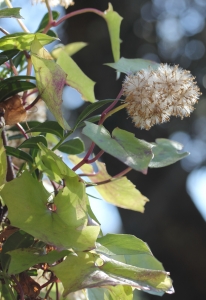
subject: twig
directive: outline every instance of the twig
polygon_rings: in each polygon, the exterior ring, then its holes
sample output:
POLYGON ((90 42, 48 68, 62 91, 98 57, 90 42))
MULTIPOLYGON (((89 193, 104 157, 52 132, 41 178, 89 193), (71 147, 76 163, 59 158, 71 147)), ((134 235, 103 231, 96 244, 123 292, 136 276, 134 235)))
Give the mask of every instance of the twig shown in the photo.
POLYGON ((22 288, 19 282, 15 276, 13 275, 11 275, 11 277, 14 281, 16 284, 17 285, 20 296, 20 300, 24 300, 24 293, 22 288))
MULTIPOLYGON (((23 31, 29 33, 29 31, 25 25, 21 20, 17 19, 16 19, 23 31)), ((10 0, 5 0, 5 2, 9 8, 13 8, 12 4, 11 4, 10 0)))
POLYGON ((45 295, 45 300, 47 300, 47 296, 48 297, 51 290, 54 284, 54 281, 49 288, 45 295))
POLYGON ((27 140, 28 138, 29 140, 29 137, 20 123, 16 123, 16 125, 21 132, 27 140))
MULTIPOLYGON (((7 156, 7 171, 6 180, 9 181, 13 180, 15 178, 15 174, 14 169, 12 163, 11 157, 9 156, 7 156)), ((3 145, 6 146, 7 146, 7 138, 4 130, 2 131, 2 135, 3 145)))
POLYGON ((25 108, 26 111, 30 109, 38 102, 41 97, 41 95, 38 95, 36 99, 26 107, 25 108))

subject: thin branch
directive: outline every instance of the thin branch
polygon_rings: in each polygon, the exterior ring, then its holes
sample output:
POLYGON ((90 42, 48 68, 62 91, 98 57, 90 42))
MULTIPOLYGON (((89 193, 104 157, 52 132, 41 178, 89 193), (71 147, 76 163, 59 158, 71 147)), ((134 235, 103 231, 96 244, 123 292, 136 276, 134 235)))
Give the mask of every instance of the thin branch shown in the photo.
MULTIPOLYGON (((25 25, 20 19, 16 19, 23 31, 29 33, 29 31, 25 25)), ((13 7, 11 3, 10 0, 5 0, 6 5, 10 8, 14 8, 13 7)))
POLYGON ((49 295, 54 284, 54 281, 49 288, 45 295, 45 300, 46 300, 49 295))
POLYGON ((38 95, 36 99, 26 107, 25 108, 26 111, 30 109, 40 100, 41 96, 42 95, 38 95))
POLYGON ((27 140, 28 138, 29 140, 29 137, 20 123, 16 123, 16 125, 21 132, 27 140))
POLYGON ((24 293, 22 288, 19 282, 15 276, 13 275, 11 275, 11 277, 16 284, 20 295, 20 300, 24 300, 24 293))
POLYGON ((56 281, 56 300, 59 300, 59 294, 58 283, 56 281))
POLYGON ((5 35, 9 35, 10 33, 1 27, 0 26, 0 31, 4 33, 5 35))
POLYGON ((91 159, 86 161, 85 163, 90 164, 96 161, 97 160, 102 156, 105 151, 101 150, 95 157, 91 159))
MULTIPOLYGON (((6 180, 9 181, 13 180, 15 178, 15 174, 14 169, 12 163, 11 157, 9 156, 7 156, 7 171, 6 180)), ((7 138, 4 130, 2 131, 2 135, 3 145, 6 146, 7 146, 7 138)))

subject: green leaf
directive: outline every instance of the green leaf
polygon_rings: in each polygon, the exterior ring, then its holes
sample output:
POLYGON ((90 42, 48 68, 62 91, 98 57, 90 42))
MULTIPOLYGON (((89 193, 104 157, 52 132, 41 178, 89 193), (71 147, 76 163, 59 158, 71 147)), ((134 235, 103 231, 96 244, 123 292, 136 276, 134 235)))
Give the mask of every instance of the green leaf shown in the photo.
MULTIPOLYGON (((49 21, 49 15, 47 12, 42 19, 37 30, 37 32, 40 31, 42 31, 47 25, 49 21)), ((60 14, 58 14, 60 13, 56 11, 52 11, 52 14, 53 20, 57 20, 60 14)))
POLYGON ((20 92, 31 89, 35 88, 36 86, 34 83, 26 81, 22 81, 20 80, 29 79, 35 79, 35 77, 31 76, 15 76, 8 78, 0 82, 0 102, 1 102, 10 97, 20 92))
MULTIPOLYGON (((84 121, 87 121, 91 123, 94 123, 100 120, 101 116, 100 113, 99 115, 96 115, 89 118, 84 121)), ((82 123, 78 124, 77 128, 80 128, 85 126, 85 123, 84 122, 80 122, 82 123)))
POLYGON ((39 149, 38 143, 43 143, 47 148, 47 141, 45 137, 41 135, 34 137, 32 137, 26 140, 21 144, 17 147, 20 148, 32 148, 39 149))
POLYGON ((114 129, 112 133, 112 138, 108 132, 101 124, 101 126, 87 122, 85 122, 86 126, 82 132, 87 136, 104 151, 115 157, 130 167, 138 171, 145 171, 147 168, 153 156, 152 151, 152 145, 142 140, 137 139, 132 133, 122 130, 118 128, 114 129))
MULTIPOLYGON (((96 185, 95 187, 102 197, 106 201, 116 206, 127 209, 130 209, 135 211, 144 212, 144 207, 147 201, 149 201, 145 196, 141 194, 129 180, 124 176, 124 177, 114 180, 106 184, 106 189, 103 184, 101 185, 96 185)), ((96 164, 98 168, 98 172, 93 176, 90 177, 90 180, 94 183, 101 182, 112 178, 110 177, 106 170, 105 164, 97 161, 96 164)), ((83 173, 89 174, 93 174, 95 173, 93 169, 92 165, 86 164, 80 168, 83 173)), ((74 165, 80 162, 80 159, 76 156, 69 155, 69 158, 74 165)))
POLYGON ((63 262, 56 266, 51 268, 63 284, 65 290, 63 296, 65 296, 69 293, 85 288, 89 288, 122 285, 130 286, 149 292, 154 292, 161 295, 163 291, 171 293, 173 292, 172 283, 166 272, 139 268, 119 262, 102 255, 100 256, 94 253, 87 252, 87 253, 80 252, 75 255, 69 255, 63 262))
POLYGON ((96 251, 101 254, 112 256, 115 255, 130 255, 143 254, 147 254, 152 255, 151 251, 146 243, 136 237, 132 235, 122 234, 109 234, 97 239, 97 247, 96 251))
POLYGON ((16 157, 17 158, 24 160, 30 163, 33 163, 33 160, 31 156, 27 153, 21 150, 17 149, 14 148, 9 146, 5 146, 6 152, 7 155, 16 157))
POLYGON ((30 50, 31 44, 34 40, 36 38, 41 44, 42 45, 46 45, 58 39, 42 33, 35 33, 37 34, 31 33, 26 33, 20 32, 18 33, 10 34, 0 38, 0 49, 3 50, 17 49, 20 50, 30 50))
POLYGON ((58 148, 59 151, 69 154, 79 154, 85 151, 85 149, 83 141, 79 138, 75 138, 73 139, 68 141, 60 145, 58 148))
POLYGON ((75 42, 67 45, 59 44, 55 46, 51 53, 54 58, 57 59, 62 50, 70 56, 71 56, 82 49, 83 48, 88 45, 87 43, 83 42, 75 42))
POLYGON ((161 138, 158 139, 156 139, 156 142, 155 147, 152 148, 152 153, 153 151, 154 156, 149 165, 150 168, 158 168, 167 166, 176 162, 180 160, 189 155, 189 153, 188 152, 180 153, 179 152, 183 147, 181 144, 175 141, 170 140, 161 138))
POLYGON ((18 7, 14 7, 16 8, 11 8, 1 9, 0 12, 0 18, 12 18, 23 19, 23 18, 20 14, 20 9, 22 8, 18 7))
POLYGON ((13 293, 13 289, 12 291, 11 285, 9 281, 2 283, 2 281, 0 281, 0 297, 1 297, 0 299, 3 300, 14 300, 15 298, 14 294, 13 293))
POLYGON ((20 230, 10 235, 12 236, 9 236, 3 245, 0 258, 1 258, 1 265, 4 271, 7 271, 10 261, 10 256, 6 253, 9 251, 24 247, 25 248, 27 248, 31 246, 34 242, 34 237, 27 233, 21 230, 20 230))
POLYGON ((56 210, 52 211, 50 208, 49 203, 50 195, 43 186, 43 184, 36 180, 25 170, 24 173, 19 177, 7 183, 2 190, 1 193, 3 200, 8 207, 9 212, 8 217, 12 225, 21 229, 24 230, 38 239, 46 243, 62 249, 72 248, 79 251, 82 251, 94 248, 95 242, 99 233, 99 226, 87 226, 88 219, 86 209, 86 197, 84 184, 79 181, 79 177, 77 176, 70 178, 69 187, 65 187, 59 191, 57 196, 53 198, 53 203, 56 210))
POLYGON ((135 73, 143 69, 151 68, 152 69, 156 70, 159 66, 159 64, 153 61, 142 59, 129 59, 122 57, 120 60, 114 63, 108 63, 104 64, 107 65, 115 69, 120 72, 128 74, 133 73, 135 73))
POLYGON ((19 53, 19 50, 13 49, 11 50, 4 51, 0 53, 0 65, 1 65, 5 62, 11 59, 19 53))
POLYGON ((113 8, 111 3, 109 3, 109 5, 108 10, 104 12, 103 17, 104 17, 107 24, 111 41, 112 49, 114 60, 115 62, 119 60, 120 56, 120 41, 121 43, 120 36, 120 27, 122 19, 123 19, 117 12, 113 11, 113 8))
POLYGON ((69 55, 67 54, 63 51, 61 51, 58 56, 57 63, 67 75, 66 82, 71 87, 76 89, 82 95, 82 99, 86 100, 84 101, 95 102, 94 89, 95 82, 85 75, 82 71, 69 55))
POLYGON ((42 250, 37 249, 33 248, 22 248, 7 252, 11 257, 11 260, 9 266, 8 273, 9 275, 14 274, 18 274, 22 272, 39 263, 46 263, 51 264, 69 254, 69 250, 64 250, 59 252, 55 250, 50 252, 47 254, 43 253, 42 250))
MULTIPOLYGON (((39 123, 39 122, 35 124, 31 123, 31 124, 28 122, 29 127, 33 127, 31 129, 27 130, 27 133, 34 132, 50 133, 55 135, 61 138, 63 138, 64 134, 64 131, 62 127, 55 121, 46 121, 43 123, 39 123)), ((24 129, 27 129, 26 125, 24 129)), ((33 122, 35 122, 34 120, 33 122)))
POLYGON ((119 285, 115 286, 105 286, 105 288, 97 288, 87 289, 88 300, 115 300, 119 299, 124 300, 132 300, 133 298, 133 294, 131 286, 128 286, 119 285))
POLYGON ((0 187, 6 182, 7 166, 7 161, 5 149, 3 145, 3 141, 1 137, 0 139, 0 167, 1 165, 0 170, 0 187))
POLYGON ((93 112, 98 109, 105 105, 113 102, 115 100, 100 100, 102 101, 98 101, 87 106, 81 113, 78 117, 76 121, 76 123, 73 130, 75 130, 83 120, 93 112))
POLYGON ((31 48, 31 53, 32 53, 31 57, 33 65, 35 70, 38 90, 39 90, 41 97, 45 102, 49 109, 63 129, 67 130, 71 129, 67 123, 64 119, 62 113, 61 104, 62 106, 62 93, 64 86, 66 82, 66 74, 54 61, 50 59, 50 56, 46 50, 42 46, 36 38, 32 43, 31 48))

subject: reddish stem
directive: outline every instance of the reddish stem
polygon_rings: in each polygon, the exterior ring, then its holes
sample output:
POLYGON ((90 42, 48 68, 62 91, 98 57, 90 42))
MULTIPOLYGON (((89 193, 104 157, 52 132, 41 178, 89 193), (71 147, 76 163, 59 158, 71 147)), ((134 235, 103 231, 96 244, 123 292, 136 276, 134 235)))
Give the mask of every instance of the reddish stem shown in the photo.
MULTIPOLYGON (((26 111, 30 109, 38 102, 41 97, 39 94, 36 99, 26 107, 25 108, 26 111)), ((27 96, 28 96, 28 95, 27 94, 27 96)))
POLYGON ((86 161, 85 163, 90 164, 94 162, 100 158, 103 154, 105 151, 101 150, 94 158, 86 161))
POLYGON ((20 295, 20 300, 24 300, 24 293, 22 288, 19 282, 15 276, 13 275, 11 275, 11 277, 16 284, 20 295))
POLYGON ((28 138, 29 140, 29 137, 26 133, 24 129, 21 125, 20 123, 16 123, 16 125, 21 132, 27 140, 28 138))

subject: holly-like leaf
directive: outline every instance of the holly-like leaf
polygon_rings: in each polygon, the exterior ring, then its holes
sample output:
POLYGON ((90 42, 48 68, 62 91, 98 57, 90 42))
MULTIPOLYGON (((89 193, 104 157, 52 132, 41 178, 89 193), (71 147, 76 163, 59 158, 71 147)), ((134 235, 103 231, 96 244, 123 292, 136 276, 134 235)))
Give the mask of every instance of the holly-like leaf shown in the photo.
POLYGON ((111 3, 109 3, 109 5, 108 10, 105 11, 103 16, 105 19, 107 23, 108 28, 111 41, 112 49, 114 60, 115 62, 119 60, 120 56, 120 41, 121 43, 120 36, 120 27, 122 19, 123 19, 117 12, 113 11, 113 8, 111 3))
POLYGON ((0 139, 0 166, 1 164, 0 171, 0 188, 6 181, 7 166, 7 162, 5 149, 3 145, 3 141, 1 137, 0 139))
POLYGON ((84 101, 95 102, 94 89, 95 82, 85 75, 82 71, 68 54, 63 51, 61 51, 58 56, 57 63, 67 75, 66 82, 71 87, 76 89, 82 95, 82 99, 86 100, 84 101))
POLYGON ((66 82, 66 74, 54 61, 50 59, 49 53, 45 50, 37 39, 32 42, 31 49, 31 53, 32 53, 31 57, 33 65, 35 70, 38 90, 39 90, 41 97, 44 101, 56 119, 63 129, 67 130, 71 129, 67 123, 64 119, 62 113, 61 104, 62 106, 62 94, 63 88, 66 82))
POLYGON ((134 134, 118 128, 114 129, 112 133, 112 138, 109 133, 102 125, 98 125, 86 122, 86 127, 84 127, 82 132, 87 136, 104 151, 115 157, 121 161, 128 166, 136 170, 145 172, 153 156, 152 151, 152 145, 142 140, 135 138, 134 134))
POLYGON ((167 166, 176 162, 180 160, 189 155, 189 153, 187 152, 182 153, 178 152, 181 151, 183 147, 181 144, 175 141, 170 140, 166 139, 162 139, 158 138, 160 139, 156 139, 156 142, 155 147, 152 148, 152 152, 154 153, 154 156, 149 165, 150 168, 158 168, 167 166))
POLYGON ((114 63, 108 63, 104 64, 107 65, 115 69, 120 72, 128 74, 135 73, 141 70, 141 69, 145 69, 150 68, 155 70, 158 69, 159 65, 159 64, 153 61, 142 59, 137 59, 139 58, 133 59, 129 59, 122 57, 120 60, 114 63))
POLYGON ((36 238, 48 244, 64 249, 72 248, 79 251, 87 250, 93 248, 99 232, 99 226, 87 226, 88 219, 86 209, 86 197, 84 184, 80 182, 78 176, 70 178, 69 187, 67 186, 59 191, 58 195, 53 200, 53 206, 56 208, 52 211, 49 204, 50 195, 45 189, 42 184, 36 180, 26 171, 19 177, 7 183, 1 191, 1 196, 8 207, 9 214, 7 214, 12 225, 21 229, 27 232, 36 238))
POLYGON ((51 268, 63 284, 65 290, 63 296, 65 296, 69 293, 85 288, 103 287, 108 286, 125 285, 140 289, 147 292, 151 292, 162 295, 162 292, 167 292, 172 293, 173 291, 171 280, 166 272, 158 270, 151 270, 140 268, 116 261, 103 255, 98 255, 94 253, 87 252, 87 253, 80 252, 75 255, 70 255, 60 264, 51 268), (70 272, 67 272, 69 268, 70 272))
POLYGON ((55 250, 48 253, 49 254, 42 253, 42 250, 33 248, 22 248, 11 251, 8 251, 6 255, 10 255, 11 258, 8 271, 8 274, 18 274, 22 272, 39 263, 47 263, 51 264, 69 254, 69 250, 64 250, 59 252, 55 250))
MULTIPOLYGON (((122 208, 134 210, 135 211, 144 212, 144 207, 147 201, 150 201, 146 197, 142 195, 128 179, 125 176, 121 178, 110 182, 105 185, 96 185, 95 187, 99 193, 100 193, 104 200, 112 204, 122 208)), ((95 176, 90 176, 90 180, 94 183, 102 182, 111 178, 106 170, 105 164, 100 162, 96 162, 98 169, 98 171, 95 176)), ((93 174, 94 172, 92 165, 83 165, 80 169, 87 174, 93 174)), ((76 156, 69 155, 69 158, 75 166, 81 160, 76 156)))
POLYGON ((0 65, 1 65, 5 62, 9 60, 15 56, 19 53, 19 50, 14 49, 10 50, 4 51, 0 53, 0 65))
POLYGON ((34 40, 36 36, 36 38, 41 44, 42 45, 46 45, 58 39, 42 33, 35 33, 37 34, 31 33, 26 33, 20 32, 18 33, 10 34, 0 38, 0 49, 3 50, 17 49, 20 50, 30 50, 31 46, 31 44, 34 40))
POLYGON ((72 139, 60 145, 58 148, 59 151, 69 154, 79 154, 85 151, 85 149, 83 141, 79 138, 75 138, 73 139, 72 139))
MULTIPOLYGON (((55 121, 45 121, 44 123, 40 123, 35 121, 30 121, 32 122, 28 122, 28 126, 31 127, 31 129, 27 130, 29 128, 25 126, 27 125, 25 123, 24 129, 28 131, 27 132, 27 133, 34 132, 50 133, 55 135, 61 138, 64 136, 64 131, 62 127, 55 121)), ((22 127, 24 125, 23 123, 22 127)))
POLYGON ((82 49, 83 48, 88 45, 87 43, 83 42, 75 42, 67 45, 59 44, 56 46, 54 48, 51 53, 54 58, 57 59, 59 55, 62 50, 66 53, 67 53, 67 55, 71 56, 82 49))
POLYGON ((14 7, 16 8, 11 8, 1 9, 0 12, 0 18, 12 18, 23 19, 23 18, 20 14, 20 9, 22 8, 18 7, 14 7))
POLYGON ((100 300, 98 299, 107 300, 114 300, 118 299, 125 300, 132 300, 133 298, 133 292, 131 286, 128 286, 119 285, 115 286, 105 286, 105 288, 95 288, 87 289, 87 292, 88 300, 100 300))
POLYGON ((39 149, 38 143, 43 143, 46 147, 47 145, 47 141, 45 137, 41 135, 34 137, 32 137, 26 140, 21 144, 17 147, 20 148, 32 148, 39 149))

